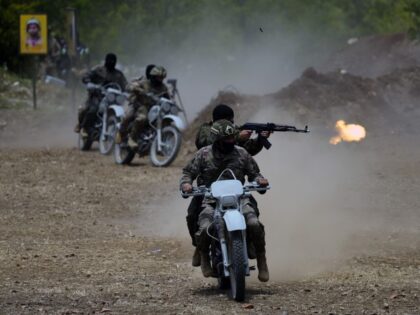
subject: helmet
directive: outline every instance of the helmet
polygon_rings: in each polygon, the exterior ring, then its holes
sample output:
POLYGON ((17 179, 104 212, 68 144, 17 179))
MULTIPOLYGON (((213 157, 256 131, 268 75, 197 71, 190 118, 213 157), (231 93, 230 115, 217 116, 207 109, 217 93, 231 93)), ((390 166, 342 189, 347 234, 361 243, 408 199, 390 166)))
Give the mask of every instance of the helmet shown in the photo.
POLYGON ((210 130, 212 135, 213 141, 214 142, 215 142, 229 136, 234 136, 238 133, 234 125, 231 121, 225 119, 221 119, 214 123, 213 124, 210 130))
POLYGON ((37 26, 39 30, 41 29, 41 25, 39 20, 35 18, 33 18, 29 19, 26 23, 26 30, 28 30, 29 26, 32 25, 37 25, 37 26))
POLYGON ((145 72, 146 79, 150 79, 150 73, 152 69, 156 67, 154 64, 150 64, 148 65, 147 66, 145 72))
POLYGON ((165 78, 167 74, 167 73, 164 67, 160 66, 154 66, 150 71, 150 76, 153 77, 153 76, 158 77, 165 78))

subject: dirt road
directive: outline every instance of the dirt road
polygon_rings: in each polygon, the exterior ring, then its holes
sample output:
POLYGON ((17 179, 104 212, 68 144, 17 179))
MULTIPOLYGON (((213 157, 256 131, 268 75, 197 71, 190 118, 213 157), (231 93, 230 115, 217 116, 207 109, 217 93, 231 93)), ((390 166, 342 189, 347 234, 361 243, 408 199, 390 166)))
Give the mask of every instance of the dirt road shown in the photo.
MULTIPOLYGON (((70 133, 76 115, 62 107, 42 108, 35 113, 29 110, 1 110, 0 138, 0 314, 91 314, 95 313, 130 314, 420 314, 420 155, 418 125, 417 86, 419 72, 417 68, 394 74, 398 81, 384 77, 376 83, 360 78, 333 73, 322 75, 310 70, 283 92, 262 98, 254 96, 241 97, 233 93, 222 93, 211 105, 221 102, 233 104, 239 120, 310 123, 310 135, 272 135, 273 148, 258 155, 257 159, 264 174, 269 178, 273 188, 268 194, 258 197, 267 234, 268 257, 271 279, 268 284, 260 284, 253 275, 247 283, 246 303, 236 303, 216 289, 215 280, 202 278, 199 270, 190 267, 192 249, 185 224, 186 201, 180 198, 177 189, 180 172, 190 154, 186 148, 174 165, 168 168, 152 168, 147 160, 139 160, 131 167, 116 166, 110 157, 103 157, 96 151, 82 153, 74 148, 74 134, 70 133), (328 143, 335 122, 338 118, 367 125, 367 138, 361 143, 343 143, 334 147, 328 143)), ((200 115, 186 135, 191 142, 200 123, 209 120, 211 109, 210 105, 200 115)))
MULTIPOLYGON (((217 290, 214 280, 203 279, 198 271, 190 267, 191 248, 184 225, 184 209, 186 202, 170 202, 177 193, 177 182, 183 160, 171 167, 162 169, 150 167, 147 160, 138 160, 136 165, 129 167, 117 167, 110 158, 99 156, 98 152, 82 153, 75 149, 1 149, 0 154, 0 221, 0 306, 2 314, 213 314, 420 314, 420 264, 419 233, 401 230, 397 235, 389 235, 389 239, 376 239, 369 234, 358 236, 360 243, 369 243, 364 252, 358 252, 338 266, 313 275, 287 280, 274 280, 265 285, 252 280, 247 283, 247 303, 241 304, 229 300, 226 294, 217 290), (154 210, 160 221, 164 217, 169 227, 175 224, 174 236, 164 232, 166 222, 158 222, 154 216, 154 210)), ((419 158, 412 160, 412 164, 393 164, 386 176, 400 177, 388 184, 399 182, 401 191, 418 188, 419 158)))

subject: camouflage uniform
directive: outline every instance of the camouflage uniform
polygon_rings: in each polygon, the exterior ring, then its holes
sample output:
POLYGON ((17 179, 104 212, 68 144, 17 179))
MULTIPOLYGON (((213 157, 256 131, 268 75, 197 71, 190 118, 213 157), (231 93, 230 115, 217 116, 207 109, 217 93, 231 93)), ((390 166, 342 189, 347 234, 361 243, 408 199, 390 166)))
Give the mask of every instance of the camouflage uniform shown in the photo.
POLYGON ((167 86, 163 83, 159 86, 153 86, 149 79, 138 79, 130 83, 127 90, 130 94, 129 99, 129 105, 122 123, 121 126, 120 132, 124 134, 127 131, 129 123, 134 120, 135 122, 130 135, 133 139, 137 139, 138 133, 147 125, 147 116, 150 109, 155 103, 152 98, 147 95, 150 93, 156 96, 160 96, 169 97, 169 91, 167 86))
MULTIPOLYGON (((250 154, 244 149, 238 146, 234 147, 233 151, 227 154, 222 154, 217 151, 211 145, 200 149, 189 163, 183 170, 183 175, 180 181, 181 186, 185 183, 191 184, 197 178, 197 185, 204 185, 208 187, 217 179, 223 170, 230 167, 237 179, 244 183, 246 175, 249 181, 254 181, 262 177, 257 164, 250 154)), ((257 253, 265 253, 265 245, 264 230, 262 225, 258 219, 253 206, 249 199, 244 199, 242 208, 246 221, 248 233, 254 244, 257 253)), ((197 247, 201 251, 205 251, 210 246, 210 240, 206 232, 207 228, 213 220, 213 216, 215 204, 213 200, 205 198, 203 201, 204 210, 200 213, 198 221, 199 227, 196 236, 197 247)), ((230 179, 230 174, 226 173, 221 179, 230 179)))
MULTIPOLYGON (((204 197, 200 196, 193 197, 187 210, 187 218, 186 216, 187 225, 192 241, 193 246, 196 246, 195 233, 197 230, 197 223, 199 215, 202 210, 202 203, 204 197)), ((201 125, 196 137, 195 143, 198 150, 213 143, 213 138, 211 132, 212 122, 208 123, 205 123, 201 125)), ((251 139, 241 140, 239 137, 239 129, 237 126, 236 133, 236 141, 237 145, 243 147, 246 151, 253 156, 257 154, 262 150, 263 146, 261 142, 256 139, 251 139)), ((259 217, 259 211, 257 202, 255 198, 251 195, 250 202, 252 203, 256 213, 259 217)))
MULTIPOLYGON (((104 85, 110 83, 116 83, 120 86, 122 90, 125 90, 127 83, 126 79, 123 73, 119 70, 115 69, 111 71, 107 70, 105 66, 97 66, 88 72, 83 76, 82 81, 85 83, 91 82, 95 84, 104 85)), ((96 113, 97 113, 102 96, 98 91, 89 92, 88 98, 85 103, 83 107, 79 109, 79 123, 82 128, 90 127, 96 119, 96 113)))
MULTIPOLYGON (((201 148, 206 146, 212 144, 211 129, 213 123, 211 122, 209 123, 205 123, 201 125, 196 137, 196 141, 195 142, 197 149, 201 149, 201 148)), ((263 145, 258 139, 249 139, 243 140, 239 138, 239 129, 237 126, 237 144, 247 150, 249 154, 253 156, 257 154, 263 149, 263 145)))

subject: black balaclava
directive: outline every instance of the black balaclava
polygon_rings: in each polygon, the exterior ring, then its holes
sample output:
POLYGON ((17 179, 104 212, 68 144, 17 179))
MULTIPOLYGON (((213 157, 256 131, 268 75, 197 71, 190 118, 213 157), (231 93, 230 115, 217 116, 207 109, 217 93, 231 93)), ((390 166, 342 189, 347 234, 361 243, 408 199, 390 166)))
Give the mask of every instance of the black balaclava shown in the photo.
POLYGON ((163 84, 163 78, 161 77, 156 76, 152 75, 154 76, 150 76, 150 81, 152 86, 158 88, 162 86, 163 84))
POLYGON ((235 141, 228 142, 224 141, 221 139, 222 140, 215 141, 213 144, 213 149, 214 149, 219 152, 225 154, 227 154, 233 151, 235 145, 235 141))
POLYGON ((234 117, 234 113, 232 109, 232 108, 227 105, 223 104, 218 104, 214 109, 212 114, 213 118, 213 122, 214 122, 221 119, 226 119, 232 122, 233 122, 234 117))
POLYGON ((105 67, 108 71, 112 71, 115 70, 115 67, 117 63, 117 57, 116 55, 112 53, 108 53, 105 58, 105 67))
POLYGON ((156 66, 154 64, 151 64, 147 65, 145 72, 146 79, 150 80, 151 79, 150 74, 151 70, 156 66))

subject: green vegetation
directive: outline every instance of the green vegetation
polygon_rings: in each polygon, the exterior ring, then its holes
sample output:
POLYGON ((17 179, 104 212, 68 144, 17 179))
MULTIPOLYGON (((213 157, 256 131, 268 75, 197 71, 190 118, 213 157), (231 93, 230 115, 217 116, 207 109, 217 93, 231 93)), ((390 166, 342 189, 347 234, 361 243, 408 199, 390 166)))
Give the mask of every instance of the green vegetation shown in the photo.
POLYGON ((250 0, 121 0, 95 0, 0 0, 0 66, 6 62, 9 68, 17 72, 25 65, 25 58, 18 55, 18 42, 19 14, 32 12, 47 13, 50 25, 56 33, 64 34, 66 8, 70 6, 77 9, 80 40, 90 48, 94 59, 101 57, 108 51, 114 51, 127 61, 131 62, 159 52, 188 51, 198 56, 203 53, 211 57, 212 52, 224 50, 227 54, 251 45, 265 45, 280 40, 286 36, 298 36, 308 42, 308 47, 322 46, 325 41, 332 41, 350 37, 393 32, 408 32, 413 35, 419 34, 420 26, 420 2, 416 0, 250 0))

